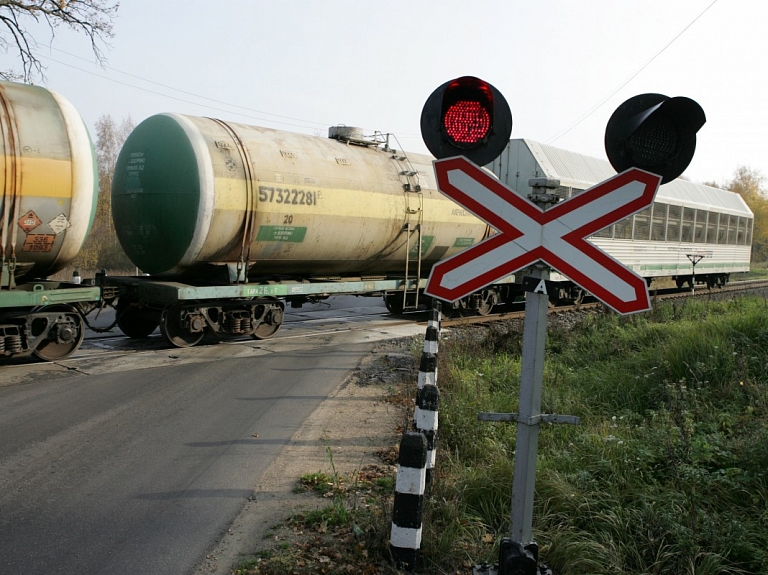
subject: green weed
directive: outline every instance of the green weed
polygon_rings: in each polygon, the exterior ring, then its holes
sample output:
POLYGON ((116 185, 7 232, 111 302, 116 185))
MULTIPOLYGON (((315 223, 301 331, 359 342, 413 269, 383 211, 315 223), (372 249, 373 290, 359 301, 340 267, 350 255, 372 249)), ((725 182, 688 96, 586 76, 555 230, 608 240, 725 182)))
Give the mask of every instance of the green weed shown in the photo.
MULTIPOLYGON (((745 298, 731 301, 687 301, 682 304, 657 304, 650 313, 622 317, 609 313, 588 317, 566 328, 549 328, 543 402, 543 412, 579 415, 582 426, 544 426, 540 433, 534 531, 544 561, 559 575, 613 573, 768 573, 768 306, 764 298, 745 298)), ((477 411, 516 411, 520 359, 519 332, 493 328, 483 336, 475 332, 459 333, 441 346, 439 371, 441 392, 438 468, 427 513, 434 524, 425 522, 424 553, 433 558, 433 573, 440 573, 437 558, 446 554, 454 561, 462 561, 461 549, 493 560, 493 550, 476 545, 478 534, 491 533, 504 537, 508 533, 515 425, 477 422, 477 411)))

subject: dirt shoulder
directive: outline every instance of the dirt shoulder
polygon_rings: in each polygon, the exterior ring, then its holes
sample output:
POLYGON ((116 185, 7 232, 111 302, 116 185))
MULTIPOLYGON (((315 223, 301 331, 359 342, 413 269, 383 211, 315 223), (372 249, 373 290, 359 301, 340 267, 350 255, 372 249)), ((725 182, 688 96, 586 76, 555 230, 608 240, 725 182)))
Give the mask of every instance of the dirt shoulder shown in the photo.
POLYGON ((195 575, 229 575, 234 567, 260 550, 287 543, 286 529, 275 529, 291 516, 328 505, 328 501, 313 493, 296 491, 301 475, 318 472, 348 476, 364 468, 391 464, 386 455, 398 443, 405 420, 405 407, 402 401, 392 401, 396 388, 404 382, 412 381, 415 395, 418 365, 413 352, 414 338, 405 338, 380 342, 371 354, 364 359, 356 371, 342 383, 330 397, 319 406, 274 463, 269 467, 250 500, 230 527, 195 571, 195 575))

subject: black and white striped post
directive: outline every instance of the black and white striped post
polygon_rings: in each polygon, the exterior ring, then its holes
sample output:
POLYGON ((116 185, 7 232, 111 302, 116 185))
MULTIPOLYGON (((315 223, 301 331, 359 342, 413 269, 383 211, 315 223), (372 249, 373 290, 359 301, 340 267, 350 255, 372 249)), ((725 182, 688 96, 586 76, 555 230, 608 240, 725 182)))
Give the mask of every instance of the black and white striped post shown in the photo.
POLYGON ((416 569, 418 561, 422 534, 422 519, 425 487, 426 481, 427 440, 424 434, 417 432, 406 432, 403 436, 400 444, 391 531, 390 548, 394 560, 397 566, 410 570, 416 569))
POLYGON ((390 543, 391 552, 397 566, 411 570, 416 569, 421 542, 422 528, 423 500, 426 484, 433 470, 435 461, 435 436, 437 429, 437 409, 439 401, 439 393, 437 387, 437 363, 438 343, 440 335, 440 301, 433 300, 428 323, 420 365, 414 423, 415 431, 405 433, 401 439, 396 483, 390 543))
POLYGON ((438 421, 439 391, 437 387, 437 364, 440 333, 441 303, 435 299, 431 309, 420 364, 416 402, 414 413, 414 426, 416 430, 424 434, 427 439, 428 447, 427 464, 427 483, 431 480, 435 465, 436 437, 438 421))
POLYGON ((414 412, 415 427, 417 432, 422 433, 427 441, 426 481, 430 483, 435 466, 436 454, 436 438, 438 423, 439 389, 433 385, 426 385, 417 391, 416 406, 414 412))
POLYGON ((441 302, 434 298, 430 309, 428 322, 420 364, 418 379, 418 388, 421 389, 426 385, 437 385, 437 364, 438 350, 441 327, 441 302))

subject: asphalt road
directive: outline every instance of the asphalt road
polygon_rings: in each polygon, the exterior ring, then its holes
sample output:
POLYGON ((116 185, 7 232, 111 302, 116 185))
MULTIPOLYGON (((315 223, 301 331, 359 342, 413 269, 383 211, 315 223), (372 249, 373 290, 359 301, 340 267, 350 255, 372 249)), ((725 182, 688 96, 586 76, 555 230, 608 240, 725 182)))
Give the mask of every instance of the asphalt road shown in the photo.
MULTIPOLYGON (((128 355, 75 359, 53 366, 0 366, 0 574, 118 574, 189 573, 249 499, 263 472, 321 401, 345 379, 377 340, 391 337, 399 328, 385 322, 371 326, 365 321, 352 328, 337 327, 302 336, 298 332, 281 341, 212 346, 208 349, 155 350, 128 355)), ((420 331, 412 325, 406 329, 412 333, 420 331)))

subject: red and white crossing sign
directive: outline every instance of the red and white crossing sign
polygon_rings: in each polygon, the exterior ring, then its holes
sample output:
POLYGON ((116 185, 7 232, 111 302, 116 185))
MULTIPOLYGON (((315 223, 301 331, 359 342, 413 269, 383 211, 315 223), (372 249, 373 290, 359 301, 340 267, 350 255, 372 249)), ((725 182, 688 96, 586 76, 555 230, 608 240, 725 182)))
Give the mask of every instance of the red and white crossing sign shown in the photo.
POLYGON ((660 176, 635 168, 628 169, 578 195, 545 210, 515 192, 462 156, 434 161, 438 189, 443 193, 492 226, 498 233, 434 266, 425 291, 427 295, 452 302, 477 291, 540 260, 556 270, 621 314, 628 314, 651 309, 646 280, 585 239, 601 230, 651 205, 661 181, 660 176))

